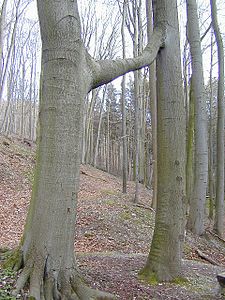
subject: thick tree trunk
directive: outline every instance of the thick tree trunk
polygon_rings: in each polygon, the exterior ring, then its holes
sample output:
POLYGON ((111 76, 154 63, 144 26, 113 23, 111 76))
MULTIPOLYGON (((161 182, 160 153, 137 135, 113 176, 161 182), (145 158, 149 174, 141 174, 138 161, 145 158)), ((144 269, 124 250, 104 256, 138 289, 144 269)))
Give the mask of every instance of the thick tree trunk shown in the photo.
POLYGON ((214 228, 220 237, 223 235, 224 227, 224 50, 222 37, 219 28, 217 18, 217 11, 216 0, 210 0, 211 8, 212 24, 216 40, 218 55, 218 93, 217 97, 218 105, 217 130, 217 164, 216 187, 215 215, 215 223, 214 228))
POLYGON ((21 288, 26 280, 30 277, 30 295, 39 300, 43 292, 46 300, 72 297, 82 299, 88 299, 90 290, 84 291, 81 287, 81 282, 77 274, 74 256, 74 228, 76 213, 77 194, 79 182, 80 142, 82 129, 83 101, 90 87, 91 78, 87 71, 84 49, 79 34, 79 15, 70 16, 71 10, 77 9, 73 2, 68 2, 68 6, 62 7, 61 2, 47 2, 39 1, 38 5, 43 45, 42 68, 43 72, 39 118, 40 125, 39 144, 37 155, 37 164, 31 205, 28 216, 24 238, 23 253, 24 269, 18 282, 17 289, 21 288))
POLYGON ((197 7, 196 0, 187 0, 187 8, 188 30, 188 38, 190 45, 192 64, 192 73, 193 93, 195 101, 195 159, 194 180, 193 195, 190 202, 190 212, 188 222, 188 228, 194 233, 200 235, 204 233, 205 206, 207 185, 208 165, 208 155, 207 132, 207 122, 206 107, 202 60, 201 43, 198 19, 197 7))
POLYGON ((21 243, 21 261, 23 269, 18 280, 15 293, 22 288, 29 279, 30 287, 30 296, 37 300, 78 299, 86 300, 93 299, 113 299, 113 296, 90 289, 83 282, 78 273, 74 256, 74 236, 76 213, 77 197, 79 182, 80 149, 83 120, 83 108, 84 98, 91 89, 101 85, 129 71, 142 67, 154 59, 163 41, 163 35, 161 29, 156 33, 153 45, 149 45, 140 57, 133 59, 95 62, 86 51, 80 37, 80 25, 77 2, 68 0, 62 2, 38 0, 38 10, 40 22, 42 42, 42 78, 41 82, 39 122, 40 128, 38 143, 36 170, 31 202, 26 223, 23 239, 21 243))
POLYGON ((184 217, 185 179, 185 118, 181 72, 179 38, 179 31, 177 15, 177 0, 171 0, 169 5, 167 0, 155 1, 155 21, 157 26, 161 21, 167 28, 167 38, 165 44, 165 48, 159 52, 157 60, 157 88, 158 110, 158 184, 156 219, 155 228, 151 247, 148 259, 145 267, 141 272, 141 276, 145 279, 150 280, 169 281, 181 274, 181 266, 182 248, 184 236, 184 217))

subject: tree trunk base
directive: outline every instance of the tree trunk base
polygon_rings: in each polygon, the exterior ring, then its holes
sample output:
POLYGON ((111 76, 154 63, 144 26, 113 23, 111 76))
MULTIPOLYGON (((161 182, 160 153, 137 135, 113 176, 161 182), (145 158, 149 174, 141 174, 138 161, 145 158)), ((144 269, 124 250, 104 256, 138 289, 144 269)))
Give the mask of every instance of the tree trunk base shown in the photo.
POLYGON ((28 259, 24 265, 21 272, 16 284, 16 288, 13 292, 13 296, 16 296, 24 287, 28 287, 29 291, 29 300, 113 300, 117 297, 111 294, 93 289, 89 287, 84 281, 82 277, 79 273, 76 267, 73 266, 69 268, 60 268, 59 270, 49 269, 48 263, 46 258, 44 264, 37 265, 35 259, 28 259))
POLYGON ((163 266, 159 264, 153 265, 155 264, 149 264, 149 262, 148 261, 146 265, 139 273, 139 278, 147 283, 154 285, 159 283, 162 282, 175 282, 180 279, 183 278, 181 272, 173 271, 170 269, 166 269, 165 266, 163 266))

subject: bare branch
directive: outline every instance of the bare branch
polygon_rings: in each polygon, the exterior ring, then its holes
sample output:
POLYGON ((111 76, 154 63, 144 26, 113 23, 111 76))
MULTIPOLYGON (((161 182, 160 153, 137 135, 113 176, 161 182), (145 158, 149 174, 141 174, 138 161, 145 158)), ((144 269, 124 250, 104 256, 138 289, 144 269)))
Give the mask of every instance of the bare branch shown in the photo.
POLYGON ((136 70, 151 64, 155 59, 160 48, 164 43, 165 37, 162 30, 160 28, 156 28, 153 33, 151 42, 147 45, 142 54, 134 58, 123 59, 111 60, 101 60, 96 62, 92 60, 92 76, 93 80, 92 84, 91 89, 96 88, 104 84, 108 83, 122 75, 126 74, 128 72, 136 70))

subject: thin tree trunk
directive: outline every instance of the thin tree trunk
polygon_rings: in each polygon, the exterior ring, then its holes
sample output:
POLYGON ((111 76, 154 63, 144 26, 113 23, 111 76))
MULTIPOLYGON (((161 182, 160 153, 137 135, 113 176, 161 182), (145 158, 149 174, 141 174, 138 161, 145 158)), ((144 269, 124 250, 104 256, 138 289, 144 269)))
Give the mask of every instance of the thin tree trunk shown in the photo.
POLYGON ((215 200, 214 189, 214 168, 213 139, 213 79, 212 75, 213 71, 213 34, 212 32, 211 39, 211 53, 210 74, 210 92, 209 113, 209 166, 208 164, 209 181, 208 185, 209 191, 209 217, 212 221, 213 220, 214 212, 214 204, 215 200))
POLYGON ((98 126, 97 135, 95 150, 94 159, 93 164, 95 168, 97 164, 97 159, 99 151, 99 146, 101 130, 102 119, 104 103, 105 101, 106 92, 106 88, 104 88, 102 99, 102 101, 100 107, 100 113, 98 126))
POLYGON ((186 145, 187 153, 186 176, 186 192, 187 204, 190 205, 191 200, 193 196, 194 173, 194 139, 195 119, 195 113, 194 109, 195 103, 194 104, 195 99, 193 93, 193 88, 192 78, 190 79, 189 102, 188 108, 189 108, 187 127, 187 147, 186 145))
POLYGON ((110 103, 108 98, 107 102, 108 100, 107 107, 107 126, 106 143, 106 170, 109 174, 110 170, 110 103))
MULTIPOLYGON (((6 14, 7 0, 3 0, 1 8, 0 17, 0 82, 2 82, 3 63, 3 46, 4 34, 4 30, 6 18, 6 14)), ((0 99, 1 101, 1 97, 0 99)))
MULTIPOLYGON (((122 79, 121 86, 121 97, 122 117, 122 145, 123 149, 122 172, 123 176, 122 177, 123 181, 122 186, 122 191, 123 193, 127 193, 127 160, 128 162, 127 153, 127 147, 126 118, 126 76, 124 75, 122 79)), ((125 23, 127 12, 127 0, 124 0, 123 5, 123 17, 121 30, 122 40, 123 54, 123 58, 126 58, 126 52, 125 47, 126 49, 125 36, 125 31, 124 33, 125 27, 125 23)))

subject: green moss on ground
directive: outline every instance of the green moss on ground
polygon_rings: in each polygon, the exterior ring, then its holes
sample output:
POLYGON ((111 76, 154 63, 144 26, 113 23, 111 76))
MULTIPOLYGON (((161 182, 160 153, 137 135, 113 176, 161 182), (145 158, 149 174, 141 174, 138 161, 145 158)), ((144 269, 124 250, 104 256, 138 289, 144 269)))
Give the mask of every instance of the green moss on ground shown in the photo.
POLYGON ((170 282, 177 285, 181 285, 181 286, 189 284, 189 280, 187 278, 183 277, 177 277, 175 278, 170 282))
POLYGON ((121 219, 125 220, 129 220, 133 217, 132 216, 130 211, 125 211, 121 212, 119 216, 120 216, 121 219))
POLYGON ((21 252, 18 247, 18 249, 14 250, 10 250, 4 253, 2 267, 5 270, 18 270, 19 266, 21 265, 21 261, 22 257, 21 252))
POLYGON ((143 268, 139 273, 138 277, 139 279, 147 284, 153 285, 157 285, 159 282, 159 281, 155 272, 148 272, 150 271, 146 269, 148 268, 143 268))
POLYGON ((11 259, 12 253, 12 251, 10 251, 7 249, 0 249, 1 258, 0 275, 0 299, 9 300, 16 300, 16 298, 10 295, 13 289, 13 286, 15 282, 16 274, 17 276, 16 271, 13 270, 8 262, 9 259, 11 259), (4 265, 4 269, 3 267, 4 265))

